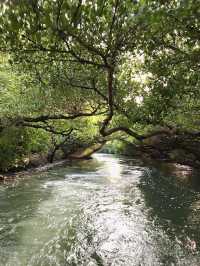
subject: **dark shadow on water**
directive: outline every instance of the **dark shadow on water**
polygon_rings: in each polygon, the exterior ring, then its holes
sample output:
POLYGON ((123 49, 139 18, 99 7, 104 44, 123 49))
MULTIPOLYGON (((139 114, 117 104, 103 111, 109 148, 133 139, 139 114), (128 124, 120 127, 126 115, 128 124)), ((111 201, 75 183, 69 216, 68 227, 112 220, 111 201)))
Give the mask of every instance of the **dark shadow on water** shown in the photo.
POLYGON ((185 172, 181 174, 181 171, 174 171, 174 168, 169 169, 169 167, 163 166, 155 168, 152 165, 141 178, 141 182, 138 186, 143 193, 145 204, 148 209, 149 220, 154 221, 154 224, 163 228, 172 240, 178 239, 183 245, 187 246, 187 238, 195 240, 197 246, 197 250, 200 250, 200 192, 199 181, 200 177, 195 172, 185 173, 185 172))

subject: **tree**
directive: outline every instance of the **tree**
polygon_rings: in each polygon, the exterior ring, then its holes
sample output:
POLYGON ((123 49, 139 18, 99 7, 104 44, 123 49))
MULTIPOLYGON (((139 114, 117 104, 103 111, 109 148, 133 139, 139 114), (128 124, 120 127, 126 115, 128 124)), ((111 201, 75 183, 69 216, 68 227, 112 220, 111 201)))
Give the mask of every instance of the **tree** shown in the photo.
MULTIPOLYGON (((49 91, 50 87, 55 95, 61 89, 67 93, 68 101, 64 100, 63 105, 68 104, 67 108, 62 109, 62 114, 55 111, 57 106, 50 108, 53 114, 42 114, 34 116, 21 117, 17 123, 24 126, 31 126, 38 127, 34 123, 46 122, 60 119, 67 120, 96 115, 105 116, 99 126, 99 132, 103 138, 117 132, 124 132, 140 141, 155 134, 164 133, 168 134, 175 123, 168 123, 168 115, 177 109, 177 101, 187 96, 190 88, 192 97, 198 93, 198 77, 196 69, 198 63, 194 58, 198 53, 198 15, 195 1, 130 1, 111 0, 107 1, 73 1, 67 0, 53 1, 47 0, 39 1, 35 0, 29 1, 6 1, 2 4, 1 29, 1 51, 12 54, 12 61, 23 65, 23 71, 29 71, 34 81, 41 86, 43 91, 49 91), (136 123, 165 126, 157 131, 146 135, 137 133, 133 129, 136 123), (132 82, 132 75, 128 75, 129 70, 135 73, 140 72, 148 77, 146 83, 132 82), (136 103, 139 96, 142 103, 136 103), (130 70, 133 62, 135 69, 130 70), (85 111, 89 105, 90 112, 85 111), (186 61, 191 62, 185 67, 186 61), (186 18, 192 14, 191 19, 186 18)), ((44 126, 48 131, 50 125, 44 126)), ((47 99, 51 98, 47 92, 47 99)))

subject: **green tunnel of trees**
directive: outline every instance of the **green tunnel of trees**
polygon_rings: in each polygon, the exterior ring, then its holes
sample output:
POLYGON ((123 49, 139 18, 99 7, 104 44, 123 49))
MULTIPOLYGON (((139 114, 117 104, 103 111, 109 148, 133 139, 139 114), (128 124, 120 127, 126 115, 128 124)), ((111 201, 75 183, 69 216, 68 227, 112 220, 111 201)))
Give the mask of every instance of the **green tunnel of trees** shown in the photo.
POLYGON ((200 8, 199 1, 193 0, 162 1, 140 0, 136 1, 130 0, 56 0, 5 0, 0 3, 0 160, 0 169, 5 170, 25 163, 27 158, 34 154, 42 153, 47 154, 51 151, 50 162, 54 153, 62 147, 65 154, 76 151, 77 147, 86 147, 95 143, 103 143, 109 140, 119 139, 134 143, 142 143, 149 138, 160 134, 169 135, 185 134, 197 142, 200 135, 200 86, 200 8))

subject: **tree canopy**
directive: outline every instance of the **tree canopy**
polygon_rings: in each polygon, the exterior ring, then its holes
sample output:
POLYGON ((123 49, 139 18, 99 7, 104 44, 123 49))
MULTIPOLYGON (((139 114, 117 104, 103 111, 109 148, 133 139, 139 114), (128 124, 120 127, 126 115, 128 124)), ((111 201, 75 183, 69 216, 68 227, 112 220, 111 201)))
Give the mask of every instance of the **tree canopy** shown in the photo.
POLYGON ((190 0, 165 1, 133 0, 122 1, 118 0, 59 0, 55 1, 47 0, 4 0, 0 5, 0 48, 2 61, 1 74, 0 78, 2 82, 1 92, 3 101, 0 114, 2 131, 7 126, 23 127, 42 130, 63 138, 73 131, 77 134, 84 133, 89 138, 105 139, 114 134, 126 134, 141 142, 148 137, 162 133, 169 134, 175 130, 189 131, 198 135, 199 129, 199 79, 200 23, 199 16, 200 10, 198 1, 190 0))

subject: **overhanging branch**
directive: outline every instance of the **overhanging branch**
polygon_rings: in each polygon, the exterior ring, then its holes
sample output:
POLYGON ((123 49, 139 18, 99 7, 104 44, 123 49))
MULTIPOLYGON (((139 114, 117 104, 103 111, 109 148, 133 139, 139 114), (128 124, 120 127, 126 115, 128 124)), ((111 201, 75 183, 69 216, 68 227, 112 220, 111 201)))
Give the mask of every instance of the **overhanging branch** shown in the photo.
POLYGON ((72 120, 76 119, 80 117, 87 117, 101 115, 105 113, 103 112, 98 112, 97 114, 98 108, 97 106, 97 108, 92 111, 93 112, 87 113, 78 113, 70 115, 65 115, 61 114, 55 115, 42 115, 35 117, 21 117, 18 121, 17 123, 19 124, 25 122, 44 122, 50 120, 72 120))

